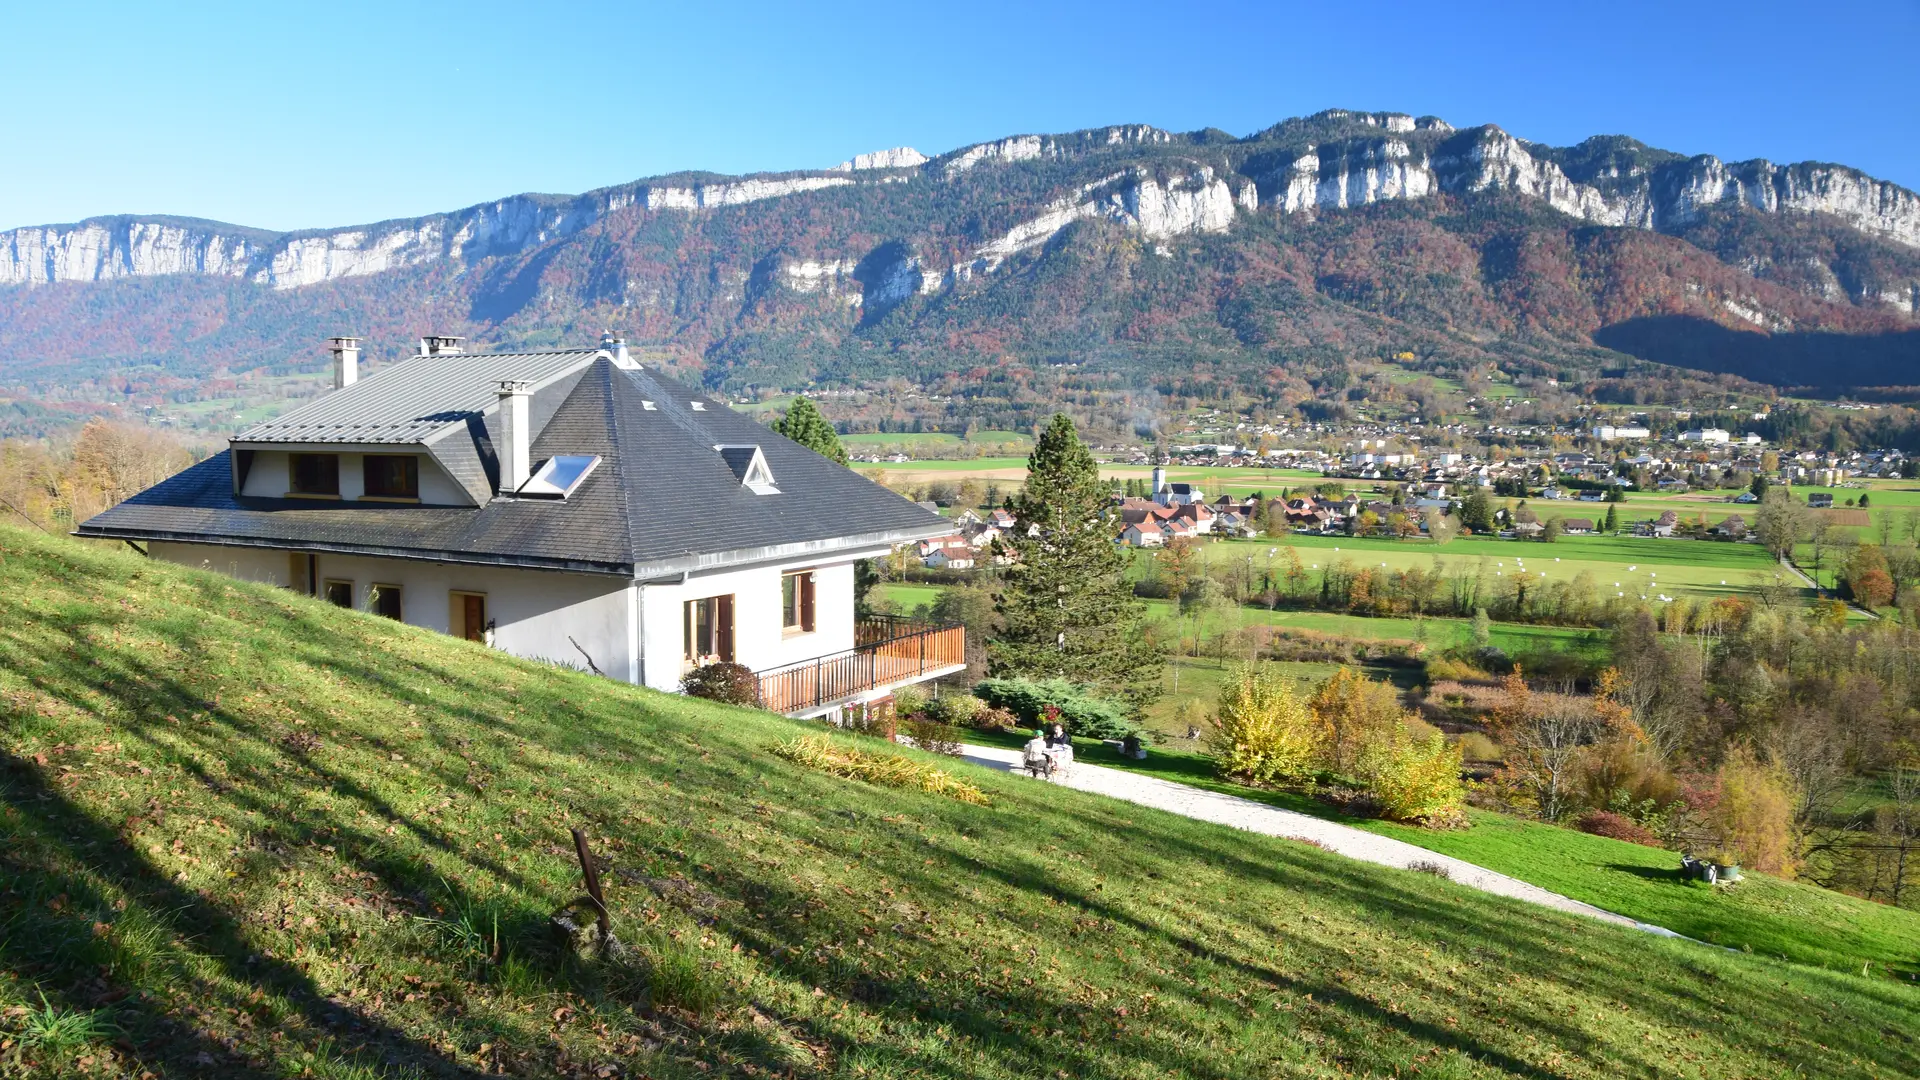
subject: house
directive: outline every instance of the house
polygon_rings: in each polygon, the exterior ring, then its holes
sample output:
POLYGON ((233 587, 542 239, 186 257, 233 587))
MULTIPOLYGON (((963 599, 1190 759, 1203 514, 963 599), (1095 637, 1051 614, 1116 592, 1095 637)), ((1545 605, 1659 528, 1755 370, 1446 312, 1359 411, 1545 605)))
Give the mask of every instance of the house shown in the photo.
POLYGON ((1731 433, 1723 429, 1708 428, 1683 431, 1678 437, 1678 441, 1685 442, 1698 442, 1706 444, 1728 444, 1731 440, 1731 433))
POLYGON ((1214 520, 1216 516, 1204 503, 1180 503, 1172 508, 1167 520, 1172 521, 1176 520, 1186 523, 1195 534, 1211 534, 1214 530, 1214 520))
POLYGON ((916 550, 924 565, 929 568, 970 569, 974 562, 976 547, 968 538, 960 534, 951 534, 946 536, 921 541, 916 550))
POLYGON ((1649 525, 1649 532, 1653 535, 1659 537, 1671 537, 1678 522, 1678 514, 1671 509, 1663 512, 1649 525))
POLYGON ((1591 534, 1596 529, 1593 519, 1569 517, 1561 520, 1562 531, 1568 535, 1582 535, 1591 534))
POLYGON ((1155 519, 1148 518, 1143 520, 1127 524, 1120 535, 1119 542, 1128 546, 1139 548, 1164 546, 1166 539, 1166 534, 1155 519))
POLYGON ((944 569, 963 570, 972 568, 975 562, 973 550, 969 547, 962 553, 943 547, 926 556, 923 561, 923 565, 930 569, 944 569))
POLYGON ((858 618, 854 606, 854 564, 904 545, 951 534, 951 523, 634 361, 611 335, 597 348, 469 355, 455 338, 425 338, 418 355, 360 379, 356 339, 333 339, 333 391, 241 433, 222 451, 78 526, 77 535, 143 545, 150 557, 222 571, 487 644, 520 656, 576 665, 622 681, 673 691, 696 665, 729 660, 755 671, 766 707, 795 716, 831 716, 965 666, 960 628, 858 618))
POLYGON ((1628 439, 1647 439, 1650 435, 1649 429, 1643 426, 1627 425, 1620 426, 1610 425, 1600 425, 1592 428, 1592 435, 1596 440, 1605 441, 1628 439))
POLYGON ((1760 501, 1760 497, 1750 490, 1741 493, 1732 499, 1733 502, 1741 504, 1752 504, 1760 501))
POLYGON ((1509 530, 1513 536, 1527 539, 1536 538, 1543 532, 1545 527, 1537 521, 1526 522, 1515 522, 1509 530))
POLYGON ((1812 492, 1807 495, 1807 504, 1810 508, 1821 509, 1830 509, 1834 503, 1832 493, 1812 492))
POLYGON ((1741 515, 1735 514, 1728 517, 1716 525, 1713 531, 1718 534, 1733 539, 1743 539, 1749 531, 1747 524, 1741 515))
POLYGON ((1015 516, 1008 510, 1002 508, 992 510, 989 514, 987 519, 988 523, 1003 531, 1011 529, 1015 523, 1015 516))

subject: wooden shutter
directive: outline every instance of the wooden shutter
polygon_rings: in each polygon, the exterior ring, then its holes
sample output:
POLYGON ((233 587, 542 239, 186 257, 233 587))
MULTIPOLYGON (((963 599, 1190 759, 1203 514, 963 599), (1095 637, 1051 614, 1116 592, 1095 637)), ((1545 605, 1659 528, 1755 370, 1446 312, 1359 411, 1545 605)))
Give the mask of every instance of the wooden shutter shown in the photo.
POLYGON ((721 662, 735 662, 734 621, 734 595, 726 594, 715 598, 715 628, 716 650, 721 662))
POLYGON ((812 571, 799 575, 798 582, 801 630, 812 633, 815 629, 815 575, 812 571))

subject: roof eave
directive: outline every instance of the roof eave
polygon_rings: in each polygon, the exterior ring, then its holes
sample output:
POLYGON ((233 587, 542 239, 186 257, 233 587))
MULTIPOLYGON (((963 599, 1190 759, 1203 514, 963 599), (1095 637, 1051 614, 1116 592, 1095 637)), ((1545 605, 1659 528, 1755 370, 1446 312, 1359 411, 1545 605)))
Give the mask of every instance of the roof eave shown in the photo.
POLYGON ((615 563, 586 560, 550 559, 500 554, 433 549, 416 549, 210 534, 97 526, 88 523, 75 528, 70 535, 91 539, 197 544, 272 550, 287 550, 398 559, 416 561, 597 574, 632 577, 632 563, 615 563))
POLYGON ((951 534, 951 526, 945 523, 924 526, 885 530, 806 542, 743 548, 714 553, 695 553, 634 563, 634 577, 645 580, 722 570, 744 569, 759 565, 788 562, 822 556, 861 557, 867 552, 885 552, 899 545, 951 534))

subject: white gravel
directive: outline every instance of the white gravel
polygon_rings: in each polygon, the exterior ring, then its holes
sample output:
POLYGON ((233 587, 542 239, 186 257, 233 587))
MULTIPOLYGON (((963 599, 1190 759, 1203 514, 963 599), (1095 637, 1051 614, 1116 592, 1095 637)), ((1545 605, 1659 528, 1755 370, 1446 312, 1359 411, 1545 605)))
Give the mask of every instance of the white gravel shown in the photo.
MULTIPOLYGON (((1141 774, 1075 762, 1066 778, 1052 781, 1074 789, 1091 792, 1184 816, 1266 835, 1310 841, 1339 854, 1375 864, 1407 869, 1416 864, 1444 867, 1452 881, 1483 891, 1666 936, 1681 936, 1661 927, 1642 923, 1461 860, 1380 835, 1237 796, 1222 794, 1141 774)), ((1019 771, 1020 753, 1013 750, 966 745, 962 754, 967 761, 1000 770, 1019 771)))

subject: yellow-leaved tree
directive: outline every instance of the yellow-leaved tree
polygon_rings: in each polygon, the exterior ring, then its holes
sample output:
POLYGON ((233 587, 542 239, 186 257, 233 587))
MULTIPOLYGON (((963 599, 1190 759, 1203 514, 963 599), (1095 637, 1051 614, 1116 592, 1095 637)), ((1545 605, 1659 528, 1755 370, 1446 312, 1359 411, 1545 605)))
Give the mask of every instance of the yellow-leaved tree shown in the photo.
POLYGON ((1279 675, 1271 665, 1242 663, 1229 670, 1208 744, 1222 773, 1238 780, 1261 782, 1300 780, 1313 776, 1321 759, 1323 741, 1318 723, 1292 681, 1279 675))
POLYGON ((1404 715, 1397 691, 1391 684, 1368 678, 1343 665, 1319 687, 1308 703, 1321 728, 1326 767, 1341 774, 1354 775, 1365 747, 1392 742, 1402 732, 1404 715))

